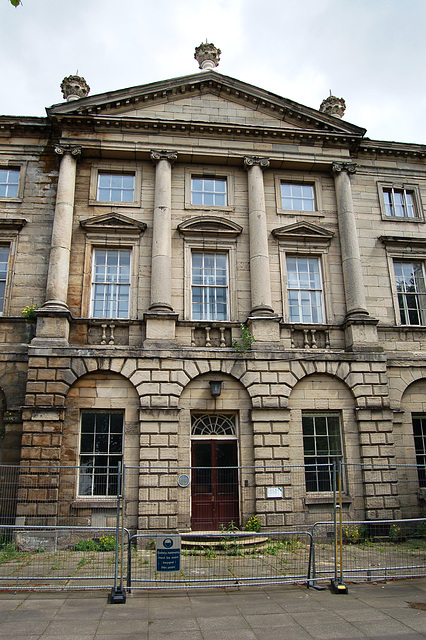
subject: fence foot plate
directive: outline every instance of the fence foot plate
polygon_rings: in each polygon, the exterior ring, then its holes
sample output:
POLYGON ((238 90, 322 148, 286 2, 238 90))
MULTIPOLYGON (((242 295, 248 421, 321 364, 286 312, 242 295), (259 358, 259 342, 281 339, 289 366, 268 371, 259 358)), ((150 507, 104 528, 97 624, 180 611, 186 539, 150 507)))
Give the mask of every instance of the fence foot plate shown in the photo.
POLYGON ((110 594, 108 599, 109 603, 114 604, 124 604, 126 601, 126 593, 125 588, 121 587, 113 588, 115 587, 113 587, 110 594))
POLYGON ((340 594, 347 594, 348 592, 347 586, 342 582, 338 580, 332 578, 331 583, 331 588, 333 592, 333 593, 340 594))

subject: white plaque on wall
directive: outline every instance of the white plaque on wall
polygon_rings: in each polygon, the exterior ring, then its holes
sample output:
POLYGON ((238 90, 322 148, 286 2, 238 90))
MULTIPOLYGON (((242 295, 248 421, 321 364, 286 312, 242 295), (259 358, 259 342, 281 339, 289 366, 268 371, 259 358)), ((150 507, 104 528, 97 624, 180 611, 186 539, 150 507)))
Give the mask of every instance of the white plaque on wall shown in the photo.
POLYGON ((267 487, 267 498, 283 498, 283 491, 282 487, 267 487))

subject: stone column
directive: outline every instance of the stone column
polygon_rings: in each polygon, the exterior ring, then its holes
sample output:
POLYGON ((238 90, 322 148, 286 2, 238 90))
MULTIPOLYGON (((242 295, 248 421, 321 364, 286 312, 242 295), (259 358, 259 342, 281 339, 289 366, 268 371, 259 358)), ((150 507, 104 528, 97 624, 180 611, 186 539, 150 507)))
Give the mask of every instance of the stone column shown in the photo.
POLYGON ((368 315, 362 271, 360 254, 350 179, 349 175, 355 173, 356 165, 351 163, 334 163, 332 167, 335 183, 342 262, 346 301, 346 309, 347 317, 360 314, 368 315))
POLYGON ((152 253, 151 284, 151 301, 150 310, 158 312, 172 312, 171 297, 171 172, 173 164, 177 157, 177 152, 157 151, 151 151, 151 158, 156 165, 153 228, 152 253))
POLYGON ((251 292, 251 311, 248 326, 255 340, 254 349, 268 348, 270 344, 280 340, 279 319, 273 311, 272 304, 268 242, 268 236, 263 175, 263 170, 269 166, 269 160, 265 158, 253 157, 244 157, 244 163, 248 177, 249 232, 250 270, 251 292))
POLYGON ((270 270, 268 244, 268 238, 264 189, 263 170, 269 166, 269 160, 265 158, 251 157, 244 157, 244 163, 248 176, 249 227, 251 294, 252 305, 251 316, 267 316, 273 314, 271 297, 270 270))
POLYGON ((81 147, 73 147, 68 146, 56 146, 55 153, 62 156, 60 165, 50 253, 46 293, 46 301, 42 308, 51 308, 61 310, 68 310, 67 299, 72 229, 77 159, 81 152, 81 147))
POLYGON ((151 151, 151 159, 156 164, 155 181, 154 208, 151 271, 151 303, 148 312, 145 316, 146 322, 146 338, 148 342, 154 341, 175 340, 175 325, 177 316, 173 312, 171 301, 171 172, 173 164, 177 157, 177 152, 159 151, 151 151))
POLYGON ((77 160, 81 153, 81 147, 68 145, 57 145, 54 152, 61 156, 51 242, 46 291, 46 302, 38 313, 37 336, 34 343, 47 338, 67 342, 69 327, 68 317, 69 313, 67 301, 74 202, 77 160))
POLYGON ((345 322, 346 340, 346 349, 351 350, 378 350, 377 320, 370 317, 367 308, 364 283, 354 208, 353 203, 350 175, 355 173, 356 165, 352 163, 333 163, 332 168, 335 181, 335 185, 342 264, 343 278, 346 303, 346 318, 345 322))

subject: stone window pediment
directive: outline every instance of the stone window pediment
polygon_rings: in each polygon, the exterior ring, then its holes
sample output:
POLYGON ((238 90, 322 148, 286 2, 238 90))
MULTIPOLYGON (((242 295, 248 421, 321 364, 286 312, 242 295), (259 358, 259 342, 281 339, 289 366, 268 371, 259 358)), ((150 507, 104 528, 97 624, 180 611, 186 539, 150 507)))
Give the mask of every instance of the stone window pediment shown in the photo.
POLYGON ((199 217, 191 218, 179 224, 178 229, 180 234, 185 237, 194 237, 199 236, 215 238, 219 236, 222 238, 236 238, 243 230, 241 226, 232 221, 220 217, 212 216, 201 216, 199 217))
POLYGON ((97 233, 121 235, 142 235, 148 226, 145 223, 137 221, 133 219, 123 215, 115 213, 111 213, 95 217, 86 219, 80 222, 81 227, 87 232, 93 233, 97 233))
POLYGON ((335 233, 317 225, 306 222, 301 222, 274 229, 271 234, 279 241, 306 242, 314 243, 329 244, 335 233))
POLYGON ((13 218, 0 218, 0 231, 13 231, 18 232, 27 224, 27 220, 23 219, 13 218))

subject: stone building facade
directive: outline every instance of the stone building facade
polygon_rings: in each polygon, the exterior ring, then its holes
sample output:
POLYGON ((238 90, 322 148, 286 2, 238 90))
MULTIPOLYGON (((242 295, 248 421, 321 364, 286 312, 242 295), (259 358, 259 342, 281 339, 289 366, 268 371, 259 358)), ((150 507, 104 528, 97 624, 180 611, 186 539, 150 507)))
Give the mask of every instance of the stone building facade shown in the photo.
MULTIPOLYGON (((232 520, 243 524, 255 513, 266 527, 297 526, 318 520, 332 498, 329 465, 335 457, 345 461, 344 507, 348 516, 371 519, 415 516, 420 514, 426 448, 426 231, 423 204, 426 200, 426 146, 366 139, 365 130, 342 119, 342 101, 333 97, 316 110, 215 72, 216 59, 209 65, 197 74, 90 97, 83 79, 72 77, 63 83, 66 101, 48 108, 46 118, 0 117, 0 273, 3 296, 0 323, 0 369, 3 463, 67 468, 75 477, 74 490, 65 496, 69 510, 88 522, 106 522, 112 514, 118 461, 127 466, 126 524, 137 530, 216 529, 232 520), (21 310, 34 304, 36 320, 21 318, 21 310)), ((59 516, 60 483, 39 489, 52 495, 48 510, 21 504, 19 516, 50 523, 59 516)))

